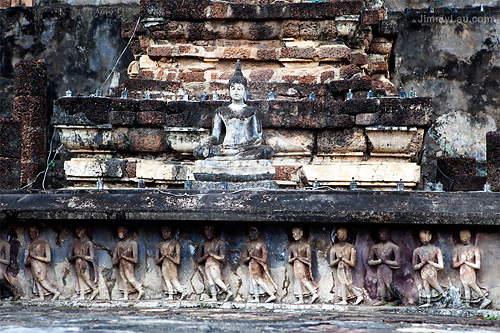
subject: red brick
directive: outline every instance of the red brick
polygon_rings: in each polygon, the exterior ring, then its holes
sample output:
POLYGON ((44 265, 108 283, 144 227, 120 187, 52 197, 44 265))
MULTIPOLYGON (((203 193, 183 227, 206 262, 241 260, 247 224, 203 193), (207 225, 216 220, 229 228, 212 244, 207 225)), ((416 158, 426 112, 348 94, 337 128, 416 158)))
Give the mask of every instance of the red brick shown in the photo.
POLYGON ((300 23, 299 33, 300 37, 301 38, 305 40, 310 40, 314 39, 317 40, 319 35, 321 31, 320 30, 319 22, 313 21, 306 21, 300 23))
POLYGON ((190 49, 191 51, 191 46, 189 45, 180 45, 179 48, 179 53, 189 53, 190 49))
POLYGON ((212 3, 208 17, 211 18, 220 18, 218 19, 226 18, 227 9, 228 5, 226 2, 212 2, 212 3))
POLYGON ((225 71, 221 73, 220 73, 218 77, 221 80, 228 80, 233 76, 234 72, 232 71, 225 71))
POLYGON ((127 177, 130 178, 135 178, 136 176, 136 171, 137 163, 135 162, 128 162, 126 163, 125 172, 127 177))
POLYGON ((155 73, 153 71, 149 70, 145 70, 141 69, 138 76, 139 78, 148 79, 153 79, 155 75, 155 73))
MULTIPOLYGON (((27 161, 22 160, 20 164, 21 166, 21 185, 24 185, 34 180, 37 176, 43 169, 38 163, 34 163, 27 161)), ((36 183, 32 184, 34 188, 40 187, 41 182, 42 178, 39 177, 36 183)))
POLYGON ((275 166, 275 175, 274 180, 276 180, 291 181, 293 176, 294 175, 295 175, 300 167, 301 166, 292 166, 278 165, 280 166, 275 166))
POLYGON ((147 51, 148 56, 152 59, 155 59, 163 57, 171 57, 173 52, 173 48, 170 46, 150 46, 147 51))
POLYGON ((351 54, 351 64, 354 64, 360 66, 365 65, 369 63, 369 59, 367 54, 363 53, 354 53, 356 54, 351 54))
POLYGON ((23 127, 22 132, 22 145, 21 156, 23 159, 38 163, 46 159, 47 149, 47 140, 46 136, 45 127, 41 128, 23 127))
POLYGON ((358 66, 351 64, 350 65, 342 66, 340 69, 340 77, 344 79, 348 79, 352 77, 353 75, 361 72, 361 70, 358 66))
POLYGON ((324 47, 320 48, 319 53, 319 59, 322 60, 345 60, 350 61, 351 51, 349 48, 345 47, 332 46, 330 47, 324 47))
POLYGON ((168 73, 167 76, 167 81, 173 81, 175 79, 176 75, 176 73, 168 73))
POLYGON ((324 83, 328 81, 329 80, 334 80, 335 78, 335 71, 331 70, 333 71, 326 71, 322 73, 321 74, 320 79, 321 83, 324 83))
POLYGON ((263 70, 256 70, 252 71, 249 77, 251 81, 263 81, 267 82, 270 81, 274 73, 274 70, 270 69, 265 69, 263 70))
POLYGON ((137 123, 140 125, 156 125, 163 126, 167 124, 167 120, 166 115, 164 112, 154 111, 145 111, 141 112, 137 112, 137 123))
POLYGON ((241 28, 237 26, 232 26, 228 27, 225 33, 225 37, 228 39, 233 39, 235 40, 244 38, 243 37, 243 32, 241 28))
POLYGON ((15 119, 23 123, 24 126, 41 127, 46 126, 47 122, 47 106, 45 97, 33 96, 19 96, 14 98, 13 107, 13 115, 15 119))
POLYGON ((293 83, 297 81, 298 81, 299 77, 296 75, 292 75, 294 76, 287 75, 282 77, 282 81, 288 83, 293 83))
POLYGON ((272 60, 276 60, 279 58, 275 49, 259 49, 258 48, 256 58, 257 56, 257 60, 262 60, 267 61, 272 60))
POLYGON ((373 62, 369 64, 368 71, 371 74, 384 74, 388 72, 389 68, 388 63, 386 62, 377 62, 373 63, 373 62))
POLYGON ((356 125, 365 126, 369 126, 378 125, 380 121, 379 116, 377 113, 364 113, 356 115, 356 125))
POLYGON ((21 166, 20 160, 15 158, 10 158, 0 157, 0 189, 16 189, 20 188, 21 166))
POLYGON ((304 76, 300 76, 298 80, 300 84, 311 84, 316 83, 316 79, 318 79, 314 76, 308 75, 304 76))
POLYGON ((183 72, 179 74, 179 78, 181 81, 188 82, 204 82, 206 81, 203 72, 183 72))
POLYGON ((377 37, 379 38, 373 38, 368 52, 373 54, 377 54, 390 55, 392 51, 392 42, 387 39, 382 37, 377 37))
POLYGON ((283 47, 285 48, 281 48, 281 52, 280 57, 283 58, 308 59, 314 59, 317 55, 316 49, 312 48, 287 47, 283 47))
POLYGON ((46 64, 44 60, 38 60, 40 61, 22 62, 15 65, 16 71, 16 80, 15 82, 16 96, 29 96, 33 97, 38 96, 46 97, 47 85, 46 70, 47 72, 46 64))
POLYGON ((288 21, 283 24, 283 37, 286 38, 299 38, 300 34, 299 31, 299 25, 298 21, 288 21))
POLYGON ((114 111, 110 112, 110 123, 113 125, 119 125, 130 126, 135 124, 136 116, 136 112, 130 111, 114 111))
POLYGON ((246 59, 250 58, 250 50, 249 48, 239 47, 228 47, 224 50, 223 54, 223 58, 228 59, 246 59))
POLYGON ((367 25, 374 25, 379 23, 381 19, 378 10, 364 10, 361 16, 361 20, 362 24, 367 25))

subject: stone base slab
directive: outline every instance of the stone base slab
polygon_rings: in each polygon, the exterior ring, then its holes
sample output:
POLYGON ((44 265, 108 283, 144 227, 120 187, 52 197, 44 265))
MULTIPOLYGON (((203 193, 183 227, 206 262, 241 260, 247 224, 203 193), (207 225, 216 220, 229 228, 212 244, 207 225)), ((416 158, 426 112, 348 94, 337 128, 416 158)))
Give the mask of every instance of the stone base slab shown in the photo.
POLYGON ((192 184, 193 189, 200 190, 249 190, 256 189, 260 190, 271 189, 278 189, 279 187, 275 181, 271 180, 264 180, 262 181, 258 181, 236 182, 220 182, 198 181, 193 181, 192 184))
POLYGON ((392 163, 388 162, 382 163, 360 162, 356 163, 334 163, 327 165, 303 165, 302 171, 308 182, 311 183, 317 180, 324 185, 343 185, 348 186, 354 177, 359 186, 387 186, 394 185, 401 180, 407 187, 415 187, 420 179, 420 167, 415 163, 392 163))
POLYGON ((195 180, 209 182, 219 182, 223 181, 230 182, 247 182, 273 180, 275 173, 275 169, 272 165, 272 160, 238 160, 233 158, 215 157, 205 160, 196 161, 193 169, 193 173, 195 180))

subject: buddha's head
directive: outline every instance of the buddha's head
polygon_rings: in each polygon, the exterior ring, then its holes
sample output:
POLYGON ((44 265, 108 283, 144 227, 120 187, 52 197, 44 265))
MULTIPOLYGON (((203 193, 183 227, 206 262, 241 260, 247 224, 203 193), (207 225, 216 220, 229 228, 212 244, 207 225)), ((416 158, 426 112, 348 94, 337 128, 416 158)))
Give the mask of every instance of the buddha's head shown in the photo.
POLYGON ((424 229, 419 232, 419 236, 420 240, 424 245, 428 244, 431 240, 432 239, 432 235, 430 231, 428 230, 424 229))
POLYGON ((236 102, 244 100, 246 95, 247 89, 247 79, 243 75, 241 69, 241 64, 239 60, 237 60, 235 71, 233 75, 229 80, 229 91, 231 99, 236 102))

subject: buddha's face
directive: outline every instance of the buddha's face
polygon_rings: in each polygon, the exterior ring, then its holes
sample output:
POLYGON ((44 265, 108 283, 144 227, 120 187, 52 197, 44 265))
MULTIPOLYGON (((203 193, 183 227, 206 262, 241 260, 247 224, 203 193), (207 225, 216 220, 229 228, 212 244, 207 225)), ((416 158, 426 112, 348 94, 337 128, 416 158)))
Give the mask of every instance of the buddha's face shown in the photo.
POLYGON ((212 226, 207 226, 204 228, 204 232, 207 239, 210 240, 214 238, 215 232, 214 227, 212 226))
POLYGON ((379 232, 379 237, 380 241, 385 242, 390 240, 390 231, 387 229, 381 229, 379 232))
POLYGON ((166 240, 170 239, 172 234, 171 229, 170 227, 163 227, 162 230, 162 237, 166 240))
POLYGON ((422 230, 419 232, 419 236, 420 240, 424 245, 429 243, 431 241, 432 237, 432 235, 429 230, 422 230))
POLYGON ((344 242, 347 240, 347 229, 343 228, 339 228, 337 231, 337 236, 339 240, 339 241, 344 242))
POLYGON ((128 230, 124 227, 118 227, 117 231, 118 235, 119 240, 120 239, 124 239, 126 237, 128 230))
POLYGON ((37 238, 39 233, 38 228, 34 226, 30 226, 28 229, 28 232, 31 240, 33 240, 37 238))
POLYGON ((257 240, 259 235, 258 230, 255 228, 251 228, 249 231, 250 239, 253 241, 257 240))
POLYGON ((82 238, 85 236, 85 228, 81 227, 77 227, 75 231, 77 237, 81 239, 82 238))
POLYGON ((303 230, 301 228, 297 227, 296 227, 292 229, 292 233, 293 239, 297 241, 301 239, 303 235, 303 230))
POLYGON ((471 233, 467 230, 464 230, 460 231, 460 241, 463 243, 461 244, 468 245, 470 243, 471 235, 471 233))
POLYGON ((230 96, 232 100, 238 102, 244 100, 246 93, 246 89, 244 85, 240 83, 235 83, 230 86, 230 96))

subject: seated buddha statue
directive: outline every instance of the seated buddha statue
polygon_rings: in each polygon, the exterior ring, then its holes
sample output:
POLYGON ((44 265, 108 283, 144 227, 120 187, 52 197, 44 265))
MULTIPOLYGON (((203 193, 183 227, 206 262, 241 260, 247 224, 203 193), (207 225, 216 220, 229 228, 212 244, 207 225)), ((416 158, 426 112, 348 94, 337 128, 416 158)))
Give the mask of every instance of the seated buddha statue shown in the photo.
POLYGON ((247 80, 243 75, 241 69, 241 65, 238 59, 234 75, 229 79, 229 89, 231 100, 231 104, 217 108, 213 118, 212 133, 205 143, 195 148, 193 154, 198 159, 205 159, 217 156, 221 156, 230 157, 236 159, 267 159, 271 158, 274 152, 272 148, 263 144, 262 129, 262 117, 259 109, 245 104, 244 99, 247 93, 247 80))

